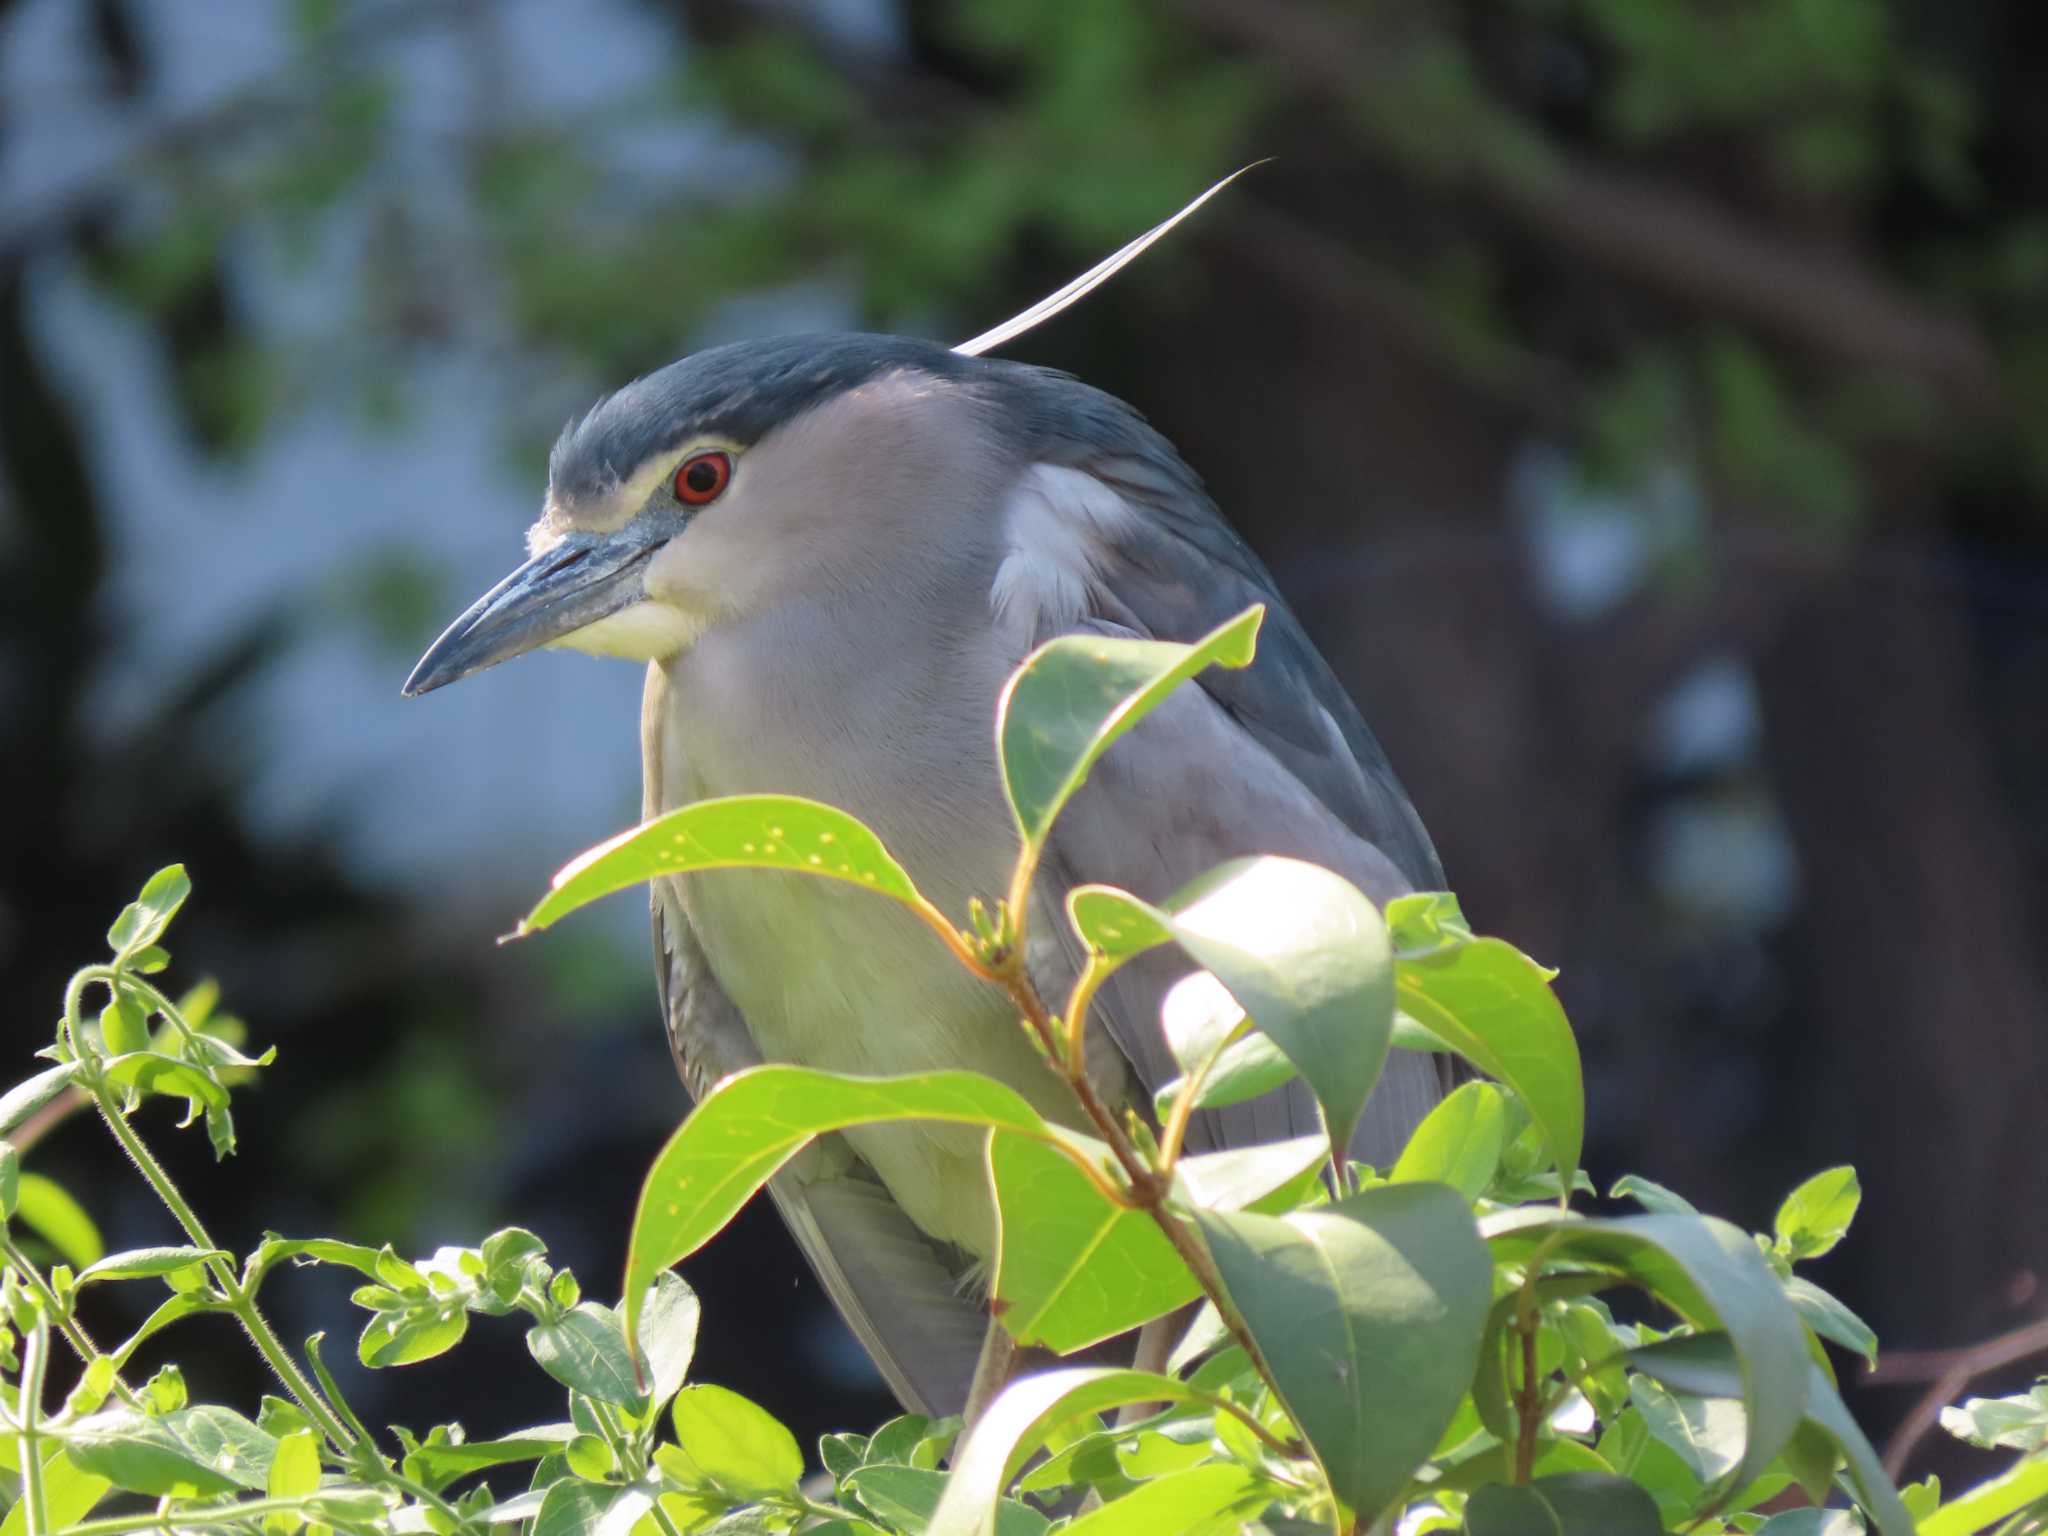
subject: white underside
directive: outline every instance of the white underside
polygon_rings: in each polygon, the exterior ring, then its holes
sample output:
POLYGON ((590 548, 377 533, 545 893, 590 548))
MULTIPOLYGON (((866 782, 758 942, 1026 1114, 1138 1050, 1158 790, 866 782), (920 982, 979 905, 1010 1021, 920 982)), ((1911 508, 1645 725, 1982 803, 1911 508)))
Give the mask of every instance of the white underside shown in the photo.
POLYGON ((643 662, 672 658, 693 645, 706 627, 702 619, 662 602, 643 599, 611 615, 547 643, 550 649, 573 649, 591 655, 615 657, 643 662))

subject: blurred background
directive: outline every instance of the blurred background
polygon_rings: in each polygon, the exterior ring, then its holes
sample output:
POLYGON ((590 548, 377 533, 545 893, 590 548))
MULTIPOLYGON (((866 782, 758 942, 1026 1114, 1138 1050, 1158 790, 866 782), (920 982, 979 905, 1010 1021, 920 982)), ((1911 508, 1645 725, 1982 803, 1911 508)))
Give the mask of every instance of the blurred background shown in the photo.
MULTIPOLYGON (((241 1104, 242 1155, 215 1170, 199 1135, 148 1122, 229 1244, 273 1228, 427 1251, 518 1221, 609 1297, 641 1171, 683 1107, 657 1021, 639 897, 508 950, 493 945, 564 860, 637 816, 637 668, 548 656, 408 704, 397 685, 440 626, 517 560, 558 426, 599 392, 713 339, 859 326, 957 339, 1019 309, 1248 159, 1275 157, 1114 285, 1011 349, 1125 395, 1179 443, 1265 558, 1391 751, 1475 923, 1553 963, 1587 1057, 1595 1177, 1641 1171, 1752 1227, 1809 1171, 1853 1161, 1867 1193, 1856 1232, 1818 1271, 1896 1349, 1946 1349, 2016 1328, 2048 1302, 2048 90, 2048 8, 2014 0, 587 0, 0 0, 0 978, 17 1078, 115 910, 160 863, 185 860, 198 890, 172 940, 180 979, 212 974, 279 1062, 241 1104)), ((685 1269, 708 1309, 700 1367, 812 1432, 875 1421, 887 1402, 768 1212, 755 1210, 685 1269)), ((511 1325, 484 1325, 447 1361, 345 1380, 373 1423, 463 1417, 478 1437, 560 1414, 511 1325)), ((34 1149, 124 1248, 170 1235, 101 1134, 79 1120, 34 1149)), ((355 1333, 344 1277, 288 1275, 273 1302, 288 1335, 355 1333)), ((225 1323, 212 1351, 169 1340, 202 1391, 255 1395, 225 1323)), ((1920 1388, 1851 1392, 1880 1443, 1920 1388)), ((105 1287, 101 1327, 134 1322, 105 1287)))

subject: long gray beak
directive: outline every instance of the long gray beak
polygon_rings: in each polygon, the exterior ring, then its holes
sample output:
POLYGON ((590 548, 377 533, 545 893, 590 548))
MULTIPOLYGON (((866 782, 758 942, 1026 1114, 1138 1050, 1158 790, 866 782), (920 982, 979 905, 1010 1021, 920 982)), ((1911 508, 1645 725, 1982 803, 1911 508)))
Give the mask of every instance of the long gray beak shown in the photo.
POLYGON ((630 606, 644 597, 644 565, 662 541, 636 538, 632 526, 607 535, 576 533, 519 567, 458 617, 424 654, 403 686, 402 695, 413 698, 540 647, 630 606))

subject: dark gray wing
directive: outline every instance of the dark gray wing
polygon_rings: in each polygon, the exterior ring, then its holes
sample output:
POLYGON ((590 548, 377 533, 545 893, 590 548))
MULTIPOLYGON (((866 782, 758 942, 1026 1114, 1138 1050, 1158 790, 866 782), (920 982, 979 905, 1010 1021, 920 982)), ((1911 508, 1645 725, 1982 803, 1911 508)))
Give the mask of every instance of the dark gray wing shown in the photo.
MULTIPOLYGON (((906 1409, 938 1416, 962 1411, 987 1324, 986 1312, 964 1292, 965 1260, 923 1235, 842 1136, 821 1137, 769 1182, 769 1190, 786 1225, 834 1304, 906 1409)), ((701 1099, 719 1079, 762 1060, 743 1018, 717 981, 680 908, 657 887, 652 905, 657 984, 673 1055, 692 1098, 701 1099)))
MULTIPOLYGON (((1266 568, 1223 519, 1197 478, 1166 443, 1121 402, 1060 375, 1021 368, 1007 381, 1022 402, 1021 419, 1059 424, 1059 434, 1029 444, 1034 459, 1083 472, 1118 496, 1133 515, 1093 519, 1069 532, 1089 549, 1088 611, 1077 620, 1048 600, 1047 621, 1034 638, 1072 629, 1191 641, 1256 602, 1267 606, 1254 664, 1243 670, 1210 669, 1172 698, 1106 755, 1053 832, 1051 878, 1066 884, 1100 880, 1157 900, 1228 857, 1282 853, 1335 868, 1381 903, 1400 893, 1443 886, 1442 870, 1426 831, 1380 746, 1278 592, 1266 568)), ((1118 974, 1102 998, 1105 1022, 1148 1092, 1177 1074, 1158 1023, 1161 998, 1188 969, 1185 961, 1160 953, 1118 974)), ((1446 1066, 1435 1058, 1396 1051, 1353 1142, 1352 1154, 1384 1167, 1445 1089, 1446 1066)), ((1317 1126, 1307 1089, 1296 1084, 1265 1099, 1196 1117, 1191 1147, 1228 1147, 1308 1133, 1317 1126)))

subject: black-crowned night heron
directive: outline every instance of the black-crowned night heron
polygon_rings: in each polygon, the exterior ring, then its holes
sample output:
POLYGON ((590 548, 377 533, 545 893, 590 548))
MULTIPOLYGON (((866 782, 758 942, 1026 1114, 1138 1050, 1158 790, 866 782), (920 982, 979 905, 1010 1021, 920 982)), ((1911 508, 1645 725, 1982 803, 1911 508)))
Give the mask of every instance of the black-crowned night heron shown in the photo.
MULTIPOLYGON (((1047 997, 1063 996, 1080 959, 1061 905, 1070 886, 1099 880, 1157 900, 1225 858, 1285 854, 1333 867, 1377 900, 1443 883, 1429 838, 1358 711, 1192 470, 1129 406, 1060 372, 973 355, 1015 326, 955 349, 888 335, 813 335, 744 342, 689 356, 606 397, 560 437, 527 562, 459 618, 422 658, 405 691, 419 694, 538 647, 564 647, 648 663, 641 732, 647 817, 716 794, 780 791, 836 804, 871 824, 932 900, 952 914, 1004 890, 1017 847, 992 744, 998 690, 1036 643, 1072 631, 1190 641, 1256 601, 1269 607, 1251 668, 1203 673, 1110 751, 1058 824, 1034 892, 1029 962, 1047 997)), ((1035 1052, 1001 992, 971 977, 902 909, 840 884, 780 872, 729 871, 658 880, 652 896, 659 990, 676 1059, 692 1093, 763 1059, 873 1075, 968 1067, 1006 1081, 1052 1119, 1078 1125, 1080 1111, 1035 1052)), ((770 1185, 783 1216, 836 1304, 907 1407, 941 1413, 963 1408, 989 1323, 970 1272, 992 1256, 994 1229, 978 1132, 920 1124, 849 1130, 819 1143, 770 1185)), ((1163 996, 1188 966, 1161 956, 1122 970, 1098 1000, 1090 1072, 1110 1100, 1143 1108, 1175 1070, 1158 1023, 1163 996)), ((1385 1165, 1441 1092, 1435 1058, 1396 1051, 1353 1144, 1353 1155, 1385 1165)), ((1187 1145, 1197 1151, 1314 1132, 1315 1105, 1301 1084, 1197 1118, 1187 1145)))

